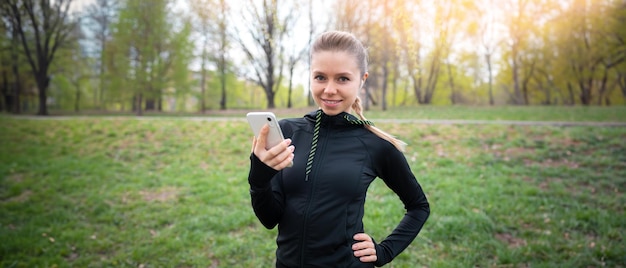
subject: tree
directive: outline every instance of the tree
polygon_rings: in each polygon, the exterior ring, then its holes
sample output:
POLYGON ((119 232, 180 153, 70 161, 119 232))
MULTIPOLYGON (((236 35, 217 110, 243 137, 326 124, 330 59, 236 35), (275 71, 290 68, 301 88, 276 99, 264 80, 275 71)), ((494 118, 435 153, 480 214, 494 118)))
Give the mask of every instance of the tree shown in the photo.
POLYGON ((216 3, 212 0, 195 0, 190 2, 192 13, 195 18, 195 30, 200 34, 202 39, 200 61, 201 61, 200 72, 200 110, 203 114, 207 109, 206 98, 207 78, 208 74, 207 66, 209 59, 209 45, 211 42, 212 33, 211 28, 215 19, 215 15, 212 11, 216 9, 216 3))
POLYGON ((220 11, 217 17, 218 31, 217 31, 219 38, 218 37, 219 50, 217 64, 218 69, 220 76, 221 97, 220 102, 220 110, 226 110, 227 99, 226 84, 228 67, 227 54, 227 50, 230 45, 230 39, 227 32, 228 32, 227 14, 229 8, 225 1, 226 0, 220 0, 219 3, 220 11))
POLYGON ((111 26, 116 17, 118 4, 116 0, 96 0, 95 2, 86 8, 86 17, 91 31, 95 36, 89 39, 93 42, 96 49, 99 86, 98 90, 94 90, 93 94, 94 94, 93 98, 95 106, 100 109, 105 109, 105 103, 104 96, 110 83, 106 76, 106 69, 105 58, 107 54, 108 45, 112 37, 111 26))
POLYGON ((38 115, 48 115, 47 102, 47 92, 50 80, 50 67, 59 48, 73 41, 67 38, 72 31, 75 24, 70 21, 68 10, 70 6, 71 0, 55 0, 57 1, 45 0, 38 1, 32 0, 7 0, 2 3, 2 8, 15 23, 26 57, 29 63, 37 84, 39 99, 39 106, 38 115))
MULTIPOLYGON (((309 25, 308 42, 300 45, 297 41, 299 41, 295 31, 291 31, 287 32, 287 37, 292 42, 283 42, 281 51, 285 52, 284 58, 287 58, 288 84, 287 91, 287 108, 293 108, 293 91, 294 87, 293 83, 295 70, 298 64, 302 62, 308 55, 310 45, 312 41, 314 30, 311 1, 308 1, 308 5, 309 9, 308 14, 309 25)), ((296 0, 295 3, 294 9, 291 10, 292 14, 290 16, 294 21, 286 22, 289 24, 295 25, 296 21, 294 20, 300 16, 301 8, 299 7, 300 1, 296 0)), ((306 64, 311 64, 308 59, 306 64)))
MULTIPOLYGON (((568 22, 563 27, 570 27, 567 32, 560 30, 562 34, 559 41, 563 44, 561 54, 568 67, 568 87, 572 95, 578 95, 578 102, 584 105, 601 104, 614 85, 609 85, 609 78, 614 81, 619 78, 619 74, 612 75, 611 70, 618 68, 624 60, 623 31, 619 29, 623 27, 623 22, 620 22, 619 4, 612 5, 610 1, 599 1, 573 0, 564 10, 560 18, 568 22)), ((620 84, 616 82, 611 84, 620 84)))
MULTIPOLYGON (((87 51, 87 45, 84 45, 79 42, 75 42, 68 49, 60 50, 56 57, 55 63, 51 67, 55 75, 51 82, 51 87, 48 95, 54 100, 53 104, 56 108, 67 109, 72 108, 74 112, 79 112, 84 101, 87 90, 88 86, 96 76, 94 75, 97 70, 94 69, 92 59, 87 51), (61 105, 66 103, 70 105, 61 105)), ((73 40, 80 40, 85 38, 82 27, 75 27, 71 35, 73 40)), ((82 20, 78 20, 79 25, 82 20)))
POLYGON ((220 98, 219 103, 221 111, 227 109, 227 90, 226 86, 227 74, 229 66, 228 55, 228 50, 230 46, 229 25, 228 20, 230 9, 225 0, 194 0, 190 2, 193 15, 195 19, 195 31, 202 36, 202 46, 200 79, 201 97, 201 110, 203 113, 206 109, 206 94, 208 67, 209 61, 214 61, 217 68, 220 84, 220 98))
POLYGON ((295 46, 296 48, 295 44, 290 51, 288 62, 288 68, 289 78, 288 85, 287 108, 292 108, 293 104, 292 101, 293 85, 294 71, 296 66, 306 55, 307 50, 308 49, 304 48, 299 51, 296 51, 295 46))
POLYGON ((623 98, 626 99, 626 60, 623 59, 626 57, 626 28, 622 26, 626 24, 626 2, 622 1, 622 3, 617 2, 614 4, 613 15, 614 19, 611 24, 611 28, 613 33, 612 35, 615 42, 616 52, 615 50, 616 55, 622 59, 622 62, 616 66, 615 70, 617 78, 616 78, 618 86, 622 93, 623 98))
POLYGON ((191 44, 189 40, 190 24, 186 21, 179 21, 179 25, 169 15, 171 1, 165 0, 158 0, 147 2, 130 0, 125 2, 120 13, 119 19, 114 25, 113 43, 111 47, 115 76, 126 81, 116 81, 121 86, 132 93, 132 107, 137 115, 142 115, 144 110, 162 110, 162 102, 167 88, 177 84, 176 92, 187 88, 187 66, 190 56, 191 44))
POLYGON ((398 35, 398 41, 397 46, 402 50, 401 54, 407 59, 404 63, 413 88, 413 93, 417 102, 421 104, 432 104, 438 85, 439 78, 442 73, 442 65, 453 52, 453 44, 459 36, 459 32, 463 29, 463 8, 468 4, 463 0, 450 0, 440 1, 435 4, 425 3, 421 1, 414 2, 397 0, 395 6, 397 11, 394 27, 398 35), (433 40, 425 40, 426 36, 433 40), (429 19, 433 23, 426 23, 429 19))
POLYGON ((2 38, 2 66, 3 88, 2 92, 3 98, 2 102, 8 111, 17 114, 21 113, 21 106, 22 84, 20 72, 21 60, 20 55, 23 54, 20 41, 19 32, 15 19, 8 14, 9 10, 3 8, 0 11, 2 11, 3 25, 2 29, 5 31, 2 37, 8 37, 8 41, 2 38), (11 79, 9 79, 9 72, 11 75, 11 79))
POLYGON ((489 105, 493 106, 495 103, 493 88, 493 79, 494 75, 493 60, 493 55, 495 54, 499 44, 503 40, 498 40, 496 36, 496 11, 490 7, 495 7, 493 0, 484 0, 480 6, 480 7, 473 9, 475 11, 474 15, 476 15, 480 18, 479 23, 479 28, 478 33, 480 41, 480 49, 483 50, 485 63, 487 65, 488 89, 489 105))
MULTIPOLYGON (((260 7, 252 0, 250 0, 247 5, 248 9, 242 15, 249 20, 246 23, 250 40, 245 40, 239 36, 238 39, 240 45, 251 64, 254 75, 246 77, 261 87, 266 95, 267 105, 269 109, 275 108, 275 99, 276 93, 280 87, 283 76, 283 69, 285 61, 283 57, 283 51, 284 47, 280 45, 283 41, 287 31, 290 30, 293 23, 293 12, 286 15, 279 14, 279 5, 277 0, 263 0, 260 7)), ((289 7, 282 5, 280 10, 288 10, 289 7)))

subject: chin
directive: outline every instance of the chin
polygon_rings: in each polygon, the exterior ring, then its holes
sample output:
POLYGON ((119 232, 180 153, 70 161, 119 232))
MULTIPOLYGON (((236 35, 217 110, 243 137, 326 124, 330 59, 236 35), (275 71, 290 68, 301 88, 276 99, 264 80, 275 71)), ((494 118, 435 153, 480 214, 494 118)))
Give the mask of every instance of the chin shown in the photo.
POLYGON ((323 108, 321 108, 324 113, 325 114, 329 116, 334 116, 339 114, 343 112, 342 110, 336 109, 332 109, 321 107, 323 108))

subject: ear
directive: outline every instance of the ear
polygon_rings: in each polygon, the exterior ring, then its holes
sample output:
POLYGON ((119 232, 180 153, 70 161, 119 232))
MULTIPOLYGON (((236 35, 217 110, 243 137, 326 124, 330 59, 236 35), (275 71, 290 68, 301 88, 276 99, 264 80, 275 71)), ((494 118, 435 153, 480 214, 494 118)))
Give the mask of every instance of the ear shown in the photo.
POLYGON ((368 72, 365 72, 362 78, 362 80, 360 88, 362 88, 365 83, 365 82, 367 79, 369 75, 368 72))

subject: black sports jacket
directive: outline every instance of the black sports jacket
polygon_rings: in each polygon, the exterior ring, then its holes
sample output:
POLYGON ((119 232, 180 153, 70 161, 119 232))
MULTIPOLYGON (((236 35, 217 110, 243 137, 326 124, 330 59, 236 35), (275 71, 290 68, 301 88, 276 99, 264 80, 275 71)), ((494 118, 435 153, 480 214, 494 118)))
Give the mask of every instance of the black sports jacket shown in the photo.
POLYGON ((316 112, 309 113, 302 118, 280 120, 280 125, 286 138, 291 138, 295 149, 294 165, 279 172, 264 164, 252 153, 249 178, 252 206, 257 217, 266 228, 271 229, 278 225, 276 267, 366 267, 381 266, 389 262, 408 246, 418 234, 430 214, 429 204, 420 186, 413 175, 403 154, 389 142, 380 138, 365 128, 360 120, 347 112, 331 117, 320 112, 318 136, 315 140, 316 148, 313 156, 310 155, 316 121, 316 112), (376 177, 381 178, 399 197, 405 206, 406 214, 389 236, 376 245, 377 261, 373 263, 363 263, 352 254, 353 235, 365 231, 362 221, 367 188, 376 177), (307 165, 310 170, 306 176, 307 165))

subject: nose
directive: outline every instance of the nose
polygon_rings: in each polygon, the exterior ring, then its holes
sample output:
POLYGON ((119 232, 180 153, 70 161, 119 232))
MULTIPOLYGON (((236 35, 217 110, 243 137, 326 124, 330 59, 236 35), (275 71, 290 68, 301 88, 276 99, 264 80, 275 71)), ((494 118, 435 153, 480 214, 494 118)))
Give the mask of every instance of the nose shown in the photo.
POLYGON ((324 89, 324 93, 329 94, 329 95, 336 94, 337 92, 336 84, 334 82, 330 81, 326 84, 326 85, 324 89))

